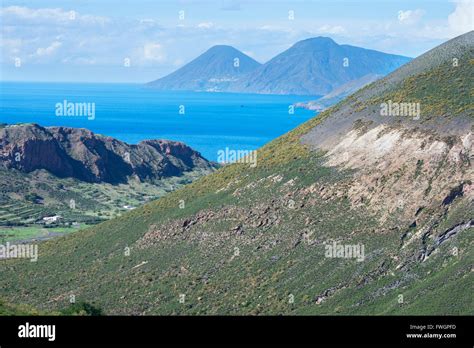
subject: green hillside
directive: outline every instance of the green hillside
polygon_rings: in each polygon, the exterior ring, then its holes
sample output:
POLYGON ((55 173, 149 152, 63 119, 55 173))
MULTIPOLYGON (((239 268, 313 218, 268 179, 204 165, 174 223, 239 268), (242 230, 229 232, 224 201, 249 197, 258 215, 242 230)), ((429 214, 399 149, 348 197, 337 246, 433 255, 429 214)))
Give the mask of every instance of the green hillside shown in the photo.
POLYGON ((454 96, 456 90, 473 92, 468 77, 473 70, 472 51, 474 31, 439 47, 362 90, 292 131, 266 145, 258 151, 258 165, 232 164, 142 207, 90 228, 40 244, 38 263, 27 260, 0 260, 0 295, 12 303, 27 303, 40 309, 54 311, 65 307, 72 294, 77 300, 96 304, 106 314, 146 315, 155 314, 261 314, 382 315, 405 314, 474 314, 472 265, 474 261, 473 245, 472 120, 467 97, 454 96), (422 103, 421 120, 380 116, 380 104, 388 100, 422 103), (365 252, 364 259, 326 257, 326 246, 335 242, 344 245, 363 245, 365 252), (459 58, 459 66, 453 67, 450 51, 459 58))
POLYGON ((22 304, 14 304, 6 302, 0 299, 0 316, 39 316, 37 315, 45 316, 56 316, 60 315, 71 316, 93 316, 102 315, 100 309, 97 308, 90 304, 82 302, 78 303, 70 304, 64 308, 60 311, 49 311, 39 310, 31 306, 22 304))

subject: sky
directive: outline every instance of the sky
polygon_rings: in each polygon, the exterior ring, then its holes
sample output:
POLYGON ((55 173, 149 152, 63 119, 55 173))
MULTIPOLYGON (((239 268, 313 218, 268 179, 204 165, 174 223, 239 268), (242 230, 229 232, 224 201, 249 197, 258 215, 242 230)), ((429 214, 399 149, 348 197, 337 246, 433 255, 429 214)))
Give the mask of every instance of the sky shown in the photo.
POLYGON ((328 36, 340 44, 348 44, 398 54, 415 57, 449 39, 474 29, 474 0, 290 0, 192 0, 98 0, 59 1, 55 0, 2 0, 0 11, 1 36, 0 41, 0 81, 134 82, 143 83, 164 76, 182 66, 216 44, 230 44, 263 64, 300 40, 318 36, 328 36))

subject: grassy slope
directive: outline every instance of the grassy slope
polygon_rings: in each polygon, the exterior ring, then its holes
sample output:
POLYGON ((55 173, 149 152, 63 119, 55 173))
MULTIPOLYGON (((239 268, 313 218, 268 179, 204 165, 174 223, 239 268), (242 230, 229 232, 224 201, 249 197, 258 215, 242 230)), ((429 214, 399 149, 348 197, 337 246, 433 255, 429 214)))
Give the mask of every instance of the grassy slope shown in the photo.
POLYGON ((40 315, 45 314, 45 312, 39 311, 30 306, 26 305, 14 305, 1 300, 0 301, 0 315, 5 316, 12 316, 33 315, 40 315))
MULTIPOLYGON (((400 237, 409 227, 406 221, 393 221, 391 225, 380 225, 363 207, 352 209, 345 195, 325 200, 318 199, 302 190, 315 183, 319 187, 336 183, 343 185, 353 174, 322 166, 320 153, 311 152, 299 142, 300 137, 345 103, 353 103, 355 99, 351 98, 258 150, 258 167, 250 168, 242 164, 230 165, 158 200, 87 230, 41 244, 39 249, 40 257, 37 263, 10 260, 1 262, 0 294, 12 302, 28 302, 41 308, 54 309, 63 307, 72 293, 78 299, 95 303, 107 314, 430 314, 474 314, 474 305, 470 290, 472 286, 473 243, 472 228, 454 237, 423 263, 411 259, 419 244, 401 250, 400 237), (323 242, 336 239, 348 244, 365 243, 366 262, 325 258, 323 242), (182 224, 201 211, 213 211, 218 217, 197 224, 183 231, 182 224), (163 239, 145 244, 140 240, 153 224, 163 239), (397 270, 398 258, 405 258, 410 267, 397 270), (271 175, 282 175, 281 182, 273 182, 271 175), (244 231, 240 235, 234 232, 237 225, 242 225, 244 231), (179 294, 186 294, 185 304, 179 303, 179 294), (130 256, 123 255, 126 246, 132 247, 130 256), (456 257, 450 252, 455 245, 460 251, 456 257), (317 296, 327 296, 321 304, 316 302, 317 296), (180 200, 185 201, 185 209, 179 209, 180 200), (398 303, 399 295, 403 295, 403 304, 398 303), (233 257, 237 247, 240 255, 233 257), (303 237, 309 234, 309 243, 303 237)), ((456 201, 440 220, 437 228, 444 229, 472 217, 472 205, 456 201)), ((458 102, 446 98, 443 87, 430 92, 437 93, 437 103, 445 106, 453 117, 458 102)), ((427 76, 418 76, 416 84, 408 82, 414 88, 404 92, 406 98, 421 95, 419 89, 432 83, 427 76)), ((437 81, 439 85, 453 84, 452 75, 437 81)))

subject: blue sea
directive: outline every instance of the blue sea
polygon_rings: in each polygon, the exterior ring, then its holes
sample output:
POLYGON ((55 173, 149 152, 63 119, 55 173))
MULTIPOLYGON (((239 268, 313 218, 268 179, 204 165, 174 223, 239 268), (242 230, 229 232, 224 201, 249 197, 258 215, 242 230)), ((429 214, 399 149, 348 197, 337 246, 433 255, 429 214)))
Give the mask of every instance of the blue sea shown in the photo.
POLYGON ((190 92, 163 92, 150 89, 138 84, 37 83, 15 82, 0 82, 0 123, 37 123, 43 126, 66 126, 87 128, 96 133, 114 137, 134 145, 144 139, 168 139, 184 142, 198 151, 208 159, 216 161, 218 151, 226 148, 238 150, 254 150, 275 138, 285 133, 314 116, 314 111, 295 108, 293 114, 289 114, 289 106, 296 102, 311 100, 317 97, 305 96, 282 96, 272 95, 190 92), (65 102, 72 103, 95 103, 95 118, 89 120, 87 116, 56 116, 56 104, 65 102))

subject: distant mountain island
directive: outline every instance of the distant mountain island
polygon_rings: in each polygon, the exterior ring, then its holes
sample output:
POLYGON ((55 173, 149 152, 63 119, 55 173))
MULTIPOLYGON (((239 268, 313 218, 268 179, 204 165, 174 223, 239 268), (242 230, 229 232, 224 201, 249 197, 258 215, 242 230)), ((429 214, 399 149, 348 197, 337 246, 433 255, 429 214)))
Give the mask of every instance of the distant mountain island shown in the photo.
POLYGON ((176 71, 160 79, 148 83, 148 86, 158 89, 165 90, 209 91, 221 91, 228 90, 231 84, 236 82, 244 76, 261 66, 261 64, 233 47, 225 45, 218 45, 211 48, 201 55, 176 71))
POLYGON ((288 49, 264 64, 259 63, 231 46, 215 46, 181 68, 171 74, 146 84, 150 87, 163 90, 211 91, 245 93, 274 94, 287 94, 319 96, 328 94, 344 84, 369 76, 384 76, 411 60, 411 58, 348 45, 340 45, 330 38, 326 37, 318 37, 299 41, 288 49))

